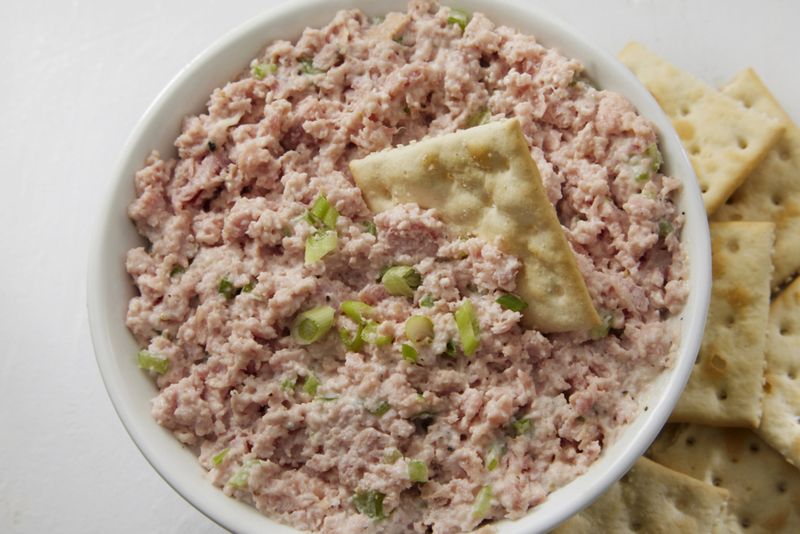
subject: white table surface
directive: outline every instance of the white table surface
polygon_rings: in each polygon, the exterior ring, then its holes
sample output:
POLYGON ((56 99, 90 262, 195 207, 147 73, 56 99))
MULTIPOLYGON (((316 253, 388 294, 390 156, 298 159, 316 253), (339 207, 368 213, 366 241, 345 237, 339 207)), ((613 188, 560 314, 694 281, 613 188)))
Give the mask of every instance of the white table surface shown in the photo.
MULTIPOLYGON (((126 138, 145 109, 178 70, 222 34, 283 0, 197 0, 117 2, 102 0, 6 2, 0 13, 0 160, 2 167, 0 202, 0 438, 0 531, 12 533, 90 532, 137 533, 218 533, 223 531, 179 497, 144 460, 122 426, 104 389, 90 342, 86 306, 88 242, 106 182, 126 138)), ((527 0, 563 18, 615 54, 630 40, 636 40, 717 88, 743 69, 753 67, 792 117, 800 124, 800 3, 795 0, 527 0)))

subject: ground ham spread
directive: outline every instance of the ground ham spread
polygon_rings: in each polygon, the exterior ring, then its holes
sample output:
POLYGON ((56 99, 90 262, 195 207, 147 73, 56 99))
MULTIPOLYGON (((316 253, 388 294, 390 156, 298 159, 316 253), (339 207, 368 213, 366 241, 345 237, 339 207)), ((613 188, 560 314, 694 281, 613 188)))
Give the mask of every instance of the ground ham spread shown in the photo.
POLYGON ((357 11, 340 12, 326 28, 306 30, 296 44, 276 41, 239 78, 212 93, 206 114, 187 118, 176 142, 180 159, 165 161, 155 151, 135 178, 137 197, 128 212, 151 246, 129 251, 126 265, 141 294, 129 302, 127 321, 161 390, 151 406, 155 419, 197 452, 211 482, 275 520, 301 529, 328 532, 461 532, 498 517, 519 518, 553 491, 583 473, 645 407, 649 383, 672 361, 678 337, 666 327, 665 318, 681 309, 687 293, 685 255, 678 237, 684 219, 671 201, 681 183, 658 172, 657 132, 622 96, 592 88, 579 63, 475 12, 469 18, 427 0, 413 0, 407 12, 372 21, 357 11), (383 149, 505 117, 517 117, 604 327, 548 335, 519 327, 520 313, 500 306, 495 299, 514 292, 519 262, 495 244, 456 234, 438 219, 436 212, 407 203, 373 217, 347 169, 349 161, 383 149), (312 264, 303 259, 308 238, 320 232, 320 221, 307 213, 322 196, 335 208, 336 247, 312 264), (298 345, 289 332, 298 314, 323 305, 335 311, 331 330, 315 342, 298 345), (354 335, 358 325, 341 310, 345 300, 372 305, 373 337, 358 350, 348 350, 338 333, 354 335), (383 268, 411 265, 421 280, 412 297, 390 295, 379 277, 383 268), (466 356, 454 315, 469 300, 475 309, 481 339, 477 349, 466 356), (404 324, 414 314, 430 318, 434 339, 414 344, 407 337, 404 324), (403 357, 403 344, 415 348, 418 361, 403 357))

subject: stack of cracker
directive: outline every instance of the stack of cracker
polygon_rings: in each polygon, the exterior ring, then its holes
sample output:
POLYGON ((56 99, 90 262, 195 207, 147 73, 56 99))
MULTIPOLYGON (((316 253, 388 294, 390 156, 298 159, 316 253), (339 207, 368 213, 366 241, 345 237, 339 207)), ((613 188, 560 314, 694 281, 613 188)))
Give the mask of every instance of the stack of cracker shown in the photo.
POLYGON ((751 69, 742 72, 718 92, 634 42, 618 55, 658 100, 681 138, 693 164, 710 222, 713 288, 704 338, 690 380, 668 423, 646 455, 627 476, 591 506, 556 530, 559 534, 622 532, 800 533, 800 277, 785 287, 800 269, 800 131, 751 69))

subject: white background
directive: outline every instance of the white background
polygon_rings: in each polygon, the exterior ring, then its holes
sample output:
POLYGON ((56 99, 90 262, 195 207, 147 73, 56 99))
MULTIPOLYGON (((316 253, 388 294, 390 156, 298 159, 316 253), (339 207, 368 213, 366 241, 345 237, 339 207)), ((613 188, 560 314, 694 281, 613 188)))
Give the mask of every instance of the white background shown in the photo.
MULTIPOLYGON (((0 19, 0 317, 0 532, 19 533, 218 533, 224 531, 183 501, 144 460, 118 420, 99 375, 90 340, 86 310, 87 258, 92 227, 118 154, 134 125, 157 94, 184 65, 224 33, 282 0, 199 0, 115 2, 105 0, 4 2, 0 19)), ((753 67, 796 122, 800 124, 800 2, 793 0, 528 0, 573 24, 615 55, 629 40, 636 40, 717 88, 746 67, 753 67)))

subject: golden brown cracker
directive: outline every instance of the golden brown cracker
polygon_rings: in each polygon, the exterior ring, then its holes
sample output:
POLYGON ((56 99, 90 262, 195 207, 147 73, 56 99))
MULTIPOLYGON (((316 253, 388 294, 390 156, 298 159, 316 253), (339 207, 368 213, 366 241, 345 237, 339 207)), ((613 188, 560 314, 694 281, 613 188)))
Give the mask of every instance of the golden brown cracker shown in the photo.
POLYGON ((712 254, 712 289, 707 320, 701 348, 688 383, 670 418, 670 422, 685 422, 724 426, 757 428, 761 418, 761 405, 765 359, 766 330, 768 321, 773 244, 773 224, 760 222, 710 223, 712 254))
POLYGON ((795 466, 800 467, 800 278, 798 278, 775 299, 770 308, 769 326, 766 356, 767 363, 765 391, 763 401, 763 413, 760 427, 756 431, 761 437, 795 466))
POLYGON ((784 130, 783 124, 754 110, 747 109, 739 102, 718 92, 698 79, 682 71, 636 42, 632 42, 621 51, 618 58, 628 66, 657 100, 677 131, 688 153, 698 179, 708 216, 712 215, 745 180, 780 138, 784 130))
POLYGON ((590 506, 554 530, 551 534, 626 534, 630 533, 671 534, 675 533, 690 534, 711 533, 724 514, 728 498, 728 491, 697 480, 691 477, 664 467, 645 458, 640 458, 631 470, 618 482, 590 506))
POLYGON ((647 454, 649 458, 669 468, 686 474, 706 483, 727 489, 730 494, 728 501, 724 532, 735 534, 797 534, 800 530, 800 471, 788 464, 782 456, 750 430, 693 425, 668 425, 653 444, 647 454))
POLYGON ((557 332, 590 328, 601 323, 553 206, 549 201, 517 118, 495 122, 374 154, 350 163, 350 168, 368 206, 373 213, 380 213, 402 203, 416 203, 424 209, 435 208, 440 219, 462 236, 475 235, 488 243, 497 243, 502 250, 519 258, 522 265, 516 281, 516 293, 529 305, 523 312, 522 325, 544 332, 557 332))
POLYGON ((721 89, 722 93, 742 102, 745 106, 778 120, 785 128, 785 133, 747 179, 714 214, 712 221, 770 221, 776 223, 775 238, 774 272, 772 282, 773 292, 800 270, 800 131, 752 69, 746 69, 721 89))

